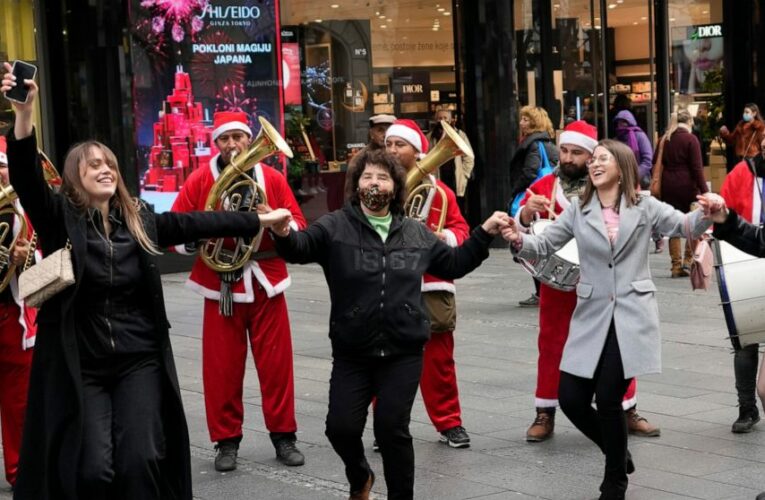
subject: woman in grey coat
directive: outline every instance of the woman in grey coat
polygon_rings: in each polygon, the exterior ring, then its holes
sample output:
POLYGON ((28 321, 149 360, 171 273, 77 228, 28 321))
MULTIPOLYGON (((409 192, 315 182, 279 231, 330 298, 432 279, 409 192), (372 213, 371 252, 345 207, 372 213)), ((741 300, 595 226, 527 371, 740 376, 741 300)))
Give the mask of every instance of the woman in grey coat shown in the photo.
MULTIPOLYGON (((671 236, 685 235, 690 228, 694 238, 699 236, 712 224, 700 209, 687 215, 651 197, 638 195, 638 166, 634 155, 628 146, 613 140, 602 140, 595 149, 590 163, 588 181, 581 200, 574 201, 544 233, 534 236, 523 234, 514 226, 502 231, 516 256, 529 260, 543 258, 555 252, 574 237, 577 243, 580 263, 580 277, 576 292, 578 297, 561 363, 560 406, 572 423, 599 447, 606 456, 605 476, 600 487, 601 499, 624 499, 628 475, 635 469, 627 451, 627 428, 620 402, 631 378, 661 371, 658 309, 648 259, 652 230, 671 236), (597 411, 590 406, 594 394, 597 411)), ((706 211, 722 209, 722 201, 713 195, 706 195, 711 201, 706 211)))

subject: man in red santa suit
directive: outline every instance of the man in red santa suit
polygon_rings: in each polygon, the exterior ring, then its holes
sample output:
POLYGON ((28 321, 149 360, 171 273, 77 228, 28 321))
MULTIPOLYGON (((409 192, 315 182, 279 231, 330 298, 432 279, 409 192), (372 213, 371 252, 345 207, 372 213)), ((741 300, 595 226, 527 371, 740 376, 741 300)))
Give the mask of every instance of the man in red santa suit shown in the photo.
MULTIPOLYGON (((293 357, 290 326, 284 292, 291 282, 285 262, 276 255, 270 232, 263 232, 259 237, 251 258, 242 269, 229 273, 219 273, 212 270, 198 257, 186 285, 204 297, 203 334, 203 378, 207 423, 211 440, 216 443, 215 470, 228 471, 235 469, 243 422, 243 390, 248 338, 259 378, 265 424, 280 462, 291 466, 304 465, 304 456, 296 447, 296 425, 294 403, 293 357)), ((217 112, 214 116, 213 140, 219 151, 207 165, 195 170, 184 183, 172 209, 180 212, 204 209, 209 191, 220 174, 230 163, 234 155, 245 152, 253 140, 246 113, 240 112, 217 112)), ((307 223, 284 176, 269 166, 258 162, 249 173, 266 192, 268 209, 285 208, 292 213, 294 229, 303 229, 307 223)), ((181 253, 194 252, 193 248, 181 246, 174 249, 181 253)), ((255 195, 248 190, 242 194, 246 198, 255 195)))
MULTIPOLYGON (((13 487, 16 479, 24 418, 26 408, 28 384, 36 332, 36 309, 26 307, 19 297, 18 290, 18 274, 24 265, 30 248, 33 231, 27 218, 27 233, 19 236, 20 224, 19 215, 10 213, 0 215, 0 234, 5 234, 0 244, 6 249, 10 246, 14 237, 18 236, 15 246, 10 249, 10 255, 0 257, 7 260, 0 271, 0 279, 5 278, 9 263, 16 264, 16 272, 11 276, 8 284, 0 294, 0 423, 2 434, 3 455, 6 479, 13 487)), ((9 180, 5 137, 0 137, 0 184, 4 187, 9 186, 9 180)), ((14 204, 18 214, 25 218, 23 211, 17 199, 14 204)))
MULTIPOLYGON (((428 309, 431 323, 431 338, 425 345, 420 387, 424 403, 429 416, 440 436, 442 442, 453 448, 469 447, 470 439, 462 424, 454 356, 454 340, 453 333, 456 323, 455 287, 453 282, 426 274, 423 281, 423 298, 428 309)), ((430 188, 424 192, 424 201, 421 213, 425 218, 425 223, 437 236, 451 246, 459 246, 469 235, 469 227, 461 214, 454 191, 430 174, 424 181, 443 189, 445 200, 438 189, 430 188), (443 230, 437 232, 438 219, 444 210, 446 214, 443 230)), ((385 138, 387 151, 397 157, 408 172, 416 167, 417 160, 428 152, 428 141, 416 123, 407 119, 398 119, 387 129, 385 138)))
MULTIPOLYGON (((765 224, 765 198, 763 198, 763 180, 765 176, 765 139, 760 144, 760 154, 739 162, 726 177, 721 188, 720 194, 725 200, 727 206, 735 211, 748 222, 756 224, 765 224)), ((734 374, 739 406, 739 417, 732 425, 731 432, 736 433, 747 433, 752 431, 755 424, 759 422, 760 418, 756 400, 756 380, 759 363, 758 344, 752 344, 735 351, 734 358, 734 374)))
MULTIPOLYGON (((542 283, 540 290, 539 329, 538 347, 539 351, 537 383, 535 398, 536 418, 527 431, 526 439, 529 443, 543 441, 553 436, 555 412, 558 402, 558 391, 560 376, 559 367, 571 320, 577 301, 576 293, 557 290, 542 283)), ((561 134, 559 144, 559 165, 554 172, 543 177, 530 186, 521 204, 516 218, 522 227, 528 227, 535 219, 548 218, 550 208, 556 216, 571 204, 571 198, 582 193, 587 182, 587 162, 597 144, 597 128, 581 120, 569 124, 561 134)), ((659 436, 660 429, 652 425, 636 412, 636 382, 633 378, 626 392, 623 402, 630 433, 643 436, 659 436)))

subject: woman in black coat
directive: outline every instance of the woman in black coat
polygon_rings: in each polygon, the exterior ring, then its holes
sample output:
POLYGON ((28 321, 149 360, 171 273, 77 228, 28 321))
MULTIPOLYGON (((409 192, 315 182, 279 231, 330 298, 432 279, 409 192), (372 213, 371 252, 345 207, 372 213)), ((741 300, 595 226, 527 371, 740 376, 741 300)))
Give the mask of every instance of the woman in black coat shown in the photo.
POLYGON ((374 432, 382 457, 389 500, 409 500, 413 498, 414 476, 414 452, 409 427, 410 415, 422 371, 423 347, 431 332, 421 290, 423 275, 427 272, 445 279, 456 279, 476 268, 488 255, 488 247, 500 228, 510 219, 504 212, 496 212, 459 247, 451 248, 421 223, 404 215, 403 206, 406 195, 404 170, 394 157, 383 151, 361 152, 348 176, 347 191, 349 200, 345 207, 322 217, 303 231, 295 232, 285 223, 274 227, 277 251, 289 262, 305 263, 316 262, 322 266, 330 291, 331 305, 329 331, 333 357, 326 434, 335 450, 344 462, 353 500, 367 500, 374 481, 374 475, 365 457, 362 439, 368 408, 373 398, 378 398, 374 410, 374 432))
MULTIPOLYGON (((251 213, 224 212, 168 213, 156 215, 128 194, 112 151, 95 141, 74 146, 65 159, 60 193, 51 192, 37 164, 37 148, 32 119, 32 106, 38 91, 34 81, 25 80, 30 96, 25 104, 13 103, 17 120, 8 138, 9 178, 38 234, 41 248, 46 255, 70 245, 76 283, 45 302, 39 310, 37 343, 30 376, 28 404, 14 498, 26 500, 191 499, 189 439, 172 352, 160 278, 155 257, 159 248, 216 236, 255 236, 261 227, 284 217, 280 210, 261 218, 251 213)), ((5 92, 17 84, 9 72, 3 76, 1 91, 5 92)))

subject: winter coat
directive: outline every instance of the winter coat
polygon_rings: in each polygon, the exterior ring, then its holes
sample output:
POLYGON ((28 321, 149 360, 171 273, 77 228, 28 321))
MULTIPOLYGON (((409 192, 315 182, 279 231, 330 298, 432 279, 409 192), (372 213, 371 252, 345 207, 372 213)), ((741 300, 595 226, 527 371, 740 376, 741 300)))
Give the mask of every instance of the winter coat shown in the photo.
POLYGON ((522 234, 523 242, 520 252, 511 245, 511 250, 519 257, 528 260, 539 260, 553 254, 572 239, 576 239, 580 264, 580 278, 576 288, 577 304, 572 319, 559 370, 579 377, 593 379, 610 326, 613 321, 621 355, 625 379, 661 371, 661 340, 656 290, 648 264, 649 246, 652 242, 651 235, 656 231, 669 236, 685 236, 689 224, 694 237, 699 237, 712 223, 704 217, 700 209, 687 215, 652 197, 641 197, 638 203, 628 207, 624 198, 620 200, 618 237, 613 246, 608 237, 597 192, 584 207, 576 196, 561 215, 540 235, 522 234))
POLYGON ((286 238, 276 238, 276 250, 289 262, 305 264, 315 262, 322 266, 329 288, 331 301, 329 332, 334 354, 375 357, 421 352, 430 334, 430 324, 421 289, 423 276, 426 271, 445 279, 458 279, 474 269, 489 256, 488 249, 493 237, 479 227, 473 230, 471 236, 460 247, 451 247, 441 241, 421 222, 398 215, 393 216, 386 242, 375 231, 358 205, 349 203, 343 208, 322 217, 302 232, 291 231, 286 238))
POLYGON ((696 202, 696 195, 706 193, 708 190, 704 175, 700 145, 697 138, 687 129, 679 127, 664 145, 662 158, 663 166, 661 199, 678 210, 685 211, 689 210, 691 203, 696 202))
MULTIPOLYGON (((44 180, 42 169, 36 168, 37 150, 35 135, 16 141, 11 130, 8 146, 10 180, 39 236, 40 247, 46 256, 70 243, 76 283, 46 301, 39 310, 37 339, 30 377, 28 402, 20 458, 18 479, 14 491, 14 498, 28 500, 75 500, 79 498, 77 479, 83 433, 83 392, 77 335, 78 329, 74 305, 78 299, 87 251, 87 231, 86 212, 78 209, 62 194, 51 192, 44 180)), ((167 452, 163 467, 163 498, 190 500, 192 496, 189 438, 169 336, 169 329, 156 257, 142 250, 139 255, 144 290, 141 295, 152 303, 148 306, 157 336, 163 369, 163 422, 167 452)), ((162 247, 213 237, 257 234, 260 225, 253 214, 225 212, 182 214, 165 213, 156 215, 143 206, 139 211, 148 237, 162 247)))
POLYGON ((750 122, 740 121, 733 130, 725 133, 721 132, 721 137, 729 144, 733 145, 734 149, 734 153, 738 159, 755 156, 760 153, 760 144, 765 136, 765 122, 758 119, 754 119, 750 122))
POLYGON ((615 125, 618 120, 623 120, 629 124, 629 131, 634 133, 636 142, 634 146, 630 144, 628 136, 629 132, 621 132, 616 127, 616 139, 626 144, 632 148, 638 162, 639 174, 638 179, 641 180, 647 176, 650 177, 653 163, 654 152, 651 141, 643 130, 639 127, 633 114, 628 110, 621 110, 613 119, 615 125))
POLYGON ((553 139, 545 132, 535 132, 524 138, 518 146, 513 155, 510 162, 510 200, 513 200, 517 194, 523 192, 534 182, 537 177, 538 171, 542 166, 542 161, 537 144, 537 142, 541 142, 547 154, 551 168, 558 164, 558 152, 553 139))

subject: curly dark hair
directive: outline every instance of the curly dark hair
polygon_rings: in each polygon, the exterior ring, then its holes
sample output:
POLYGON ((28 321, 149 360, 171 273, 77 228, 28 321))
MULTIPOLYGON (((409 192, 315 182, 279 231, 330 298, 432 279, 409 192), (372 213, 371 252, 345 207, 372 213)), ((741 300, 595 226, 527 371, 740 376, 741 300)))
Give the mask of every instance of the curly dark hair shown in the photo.
POLYGON ((359 205, 358 186, 360 177, 368 165, 374 165, 387 171, 393 180, 394 184, 394 196, 390 204, 390 211, 394 214, 403 214, 407 195, 406 188, 406 171, 396 158, 382 149, 372 150, 366 147, 354 157, 351 163, 346 179, 345 191, 346 199, 355 205, 359 205))

